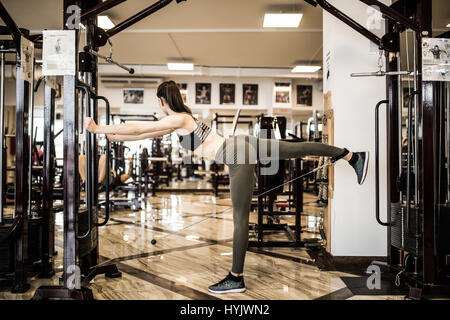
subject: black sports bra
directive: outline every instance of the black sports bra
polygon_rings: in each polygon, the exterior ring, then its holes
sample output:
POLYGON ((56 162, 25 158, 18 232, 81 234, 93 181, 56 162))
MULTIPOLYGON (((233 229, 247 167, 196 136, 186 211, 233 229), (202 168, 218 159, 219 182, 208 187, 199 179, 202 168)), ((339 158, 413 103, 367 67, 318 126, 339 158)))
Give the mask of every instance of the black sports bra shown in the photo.
POLYGON ((181 145, 184 149, 193 151, 197 149, 206 139, 210 133, 212 129, 201 121, 193 117, 193 118, 197 125, 196 129, 189 134, 187 135, 177 135, 179 136, 179 140, 181 145))

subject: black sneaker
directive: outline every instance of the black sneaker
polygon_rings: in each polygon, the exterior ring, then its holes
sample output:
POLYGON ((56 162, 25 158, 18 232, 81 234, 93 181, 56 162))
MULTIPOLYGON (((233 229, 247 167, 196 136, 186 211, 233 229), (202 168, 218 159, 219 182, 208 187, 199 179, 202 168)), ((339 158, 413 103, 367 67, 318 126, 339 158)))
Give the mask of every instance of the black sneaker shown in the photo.
POLYGON ((243 292, 246 290, 244 282, 243 276, 236 277, 229 273, 226 278, 216 284, 213 285, 208 288, 209 291, 213 293, 219 294, 226 293, 232 293, 230 292, 239 293, 243 292))
POLYGON ((368 164, 369 160, 369 153, 367 152, 358 152, 354 153, 355 160, 352 164, 352 161, 349 162, 350 164, 354 169, 357 175, 357 179, 359 184, 362 185, 365 180, 367 173, 368 164))

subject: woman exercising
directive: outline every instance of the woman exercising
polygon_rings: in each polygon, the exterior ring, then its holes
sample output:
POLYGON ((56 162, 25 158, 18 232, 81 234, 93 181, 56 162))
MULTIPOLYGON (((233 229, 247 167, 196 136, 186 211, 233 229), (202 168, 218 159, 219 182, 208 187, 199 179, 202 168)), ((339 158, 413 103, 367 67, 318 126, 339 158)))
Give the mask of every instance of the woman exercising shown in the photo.
POLYGON ((85 126, 88 131, 97 134, 106 134, 108 139, 112 141, 128 141, 159 137, 175 131, 178 135, 182 147, 192 151, 200 157, 224 163, 229 167, 231 200, 232 200, 234 229, 233 236, 233 260, 231 272, 221 281, 209 287, 209 291, 214 293, 245 292, 243 273, 245 256, 248 245, 250 207, 253 194, 254 170, 257 161, 266 162, 272 160, 280 160, 292 158, 299 158, 308 155, 330 157, 335 161, 342 159, 346 160, 355 170, 359 185, 365 181, 368 161, 368 152, 349 152, 348 150, 320 143, 304 142, 291 142, 257 138, 252 136, 236 136, 226 139, 211 131, 209 127, 201 121, 193 117, 191 110, 184 104, 177 84, 173 81, 166 81, 159 86, 157 92, 160 108, 166 116, 162 119, 151 123, 139 124, 130 123, 113 125, 97 125, 92 118, 85 118, 85 126))

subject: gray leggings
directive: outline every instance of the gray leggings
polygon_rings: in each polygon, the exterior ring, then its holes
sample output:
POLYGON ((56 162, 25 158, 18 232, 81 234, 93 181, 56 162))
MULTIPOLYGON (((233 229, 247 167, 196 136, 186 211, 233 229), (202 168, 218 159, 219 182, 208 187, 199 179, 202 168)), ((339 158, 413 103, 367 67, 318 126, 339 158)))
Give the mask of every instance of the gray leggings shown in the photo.
POLYGON ((251 202, 253 194, 254 180, 254 171, 256 160, 262 161, 273 160, 281 160, 293 158, 300 158, 307 155, 316 156, 334 157, 337 158, 341 157, 346 153, 345 149, 340 148, 320 143, 306 142, 292 142, 262 139, 251 136, 236 136, 226 139, 221 148, 217 151, 215 159, 217 163, 224 163, 229 167, 230 179, 230 189, 233 211, 233 221, 234 225, 233 240, 233 257, 232 272, 238 274, 243 272, 246 251, 248 247, 249 225, 249 215, 251 202), (238 154, 240 150, 245 150, 245 157, 245 161, 241 161, 244 157, 240 157, 238 154))

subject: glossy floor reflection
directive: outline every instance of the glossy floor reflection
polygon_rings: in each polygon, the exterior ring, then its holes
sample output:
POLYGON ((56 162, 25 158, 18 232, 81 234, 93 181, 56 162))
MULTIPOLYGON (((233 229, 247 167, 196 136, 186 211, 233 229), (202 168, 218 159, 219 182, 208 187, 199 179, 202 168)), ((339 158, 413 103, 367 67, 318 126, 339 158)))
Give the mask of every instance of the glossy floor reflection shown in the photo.
MULTIPOLYGON (((208 292, 207 287, 223 278, 230 270, 232 258, 232 230, 233 226, 231 201, 227 192, 215 197, 210 193, 165 193, 148 198, 147 207, 137 211, 127 210, 112 211, 110 223, 99 231, 99 251, 101 258, 116 263, 123 275, 121 279, 107 279, 103 276, 98 276, 91 281, 90 287, 93 291, 95 299, 119 300, 136 299, 286 299, 317 299, 322 297, 332 299, 402 299, 404 296, 354 296, 349 293, 340 277, 357 275, 335 271, 322 271, 315 265, 316 261, 305 248, 265 248, 260 251, 254 248, 247 253, 245 269, 246 292, 222 295, 215 295, 208 292), (155 245, 150 244, 153 238, 157 241, 155 245)), ((31 290, 24 294, 12 294, 7 291, 0 292, 0 299, 30 299, 39 285, 48 284, 57 284, 61 275, 63 254, 62 247, 62 214, 58 214, 56 220, 56 248, 59 253, 54 262, 58 272, 52 279, 46 280, 30 278, 31 290)), ((302 237, 318 237, 315 225, 316 219, 325 208, 316 208, 314 196, 306 194, 305 199, 305 213, 302 217, 302 224, 309 227, 307 233, 303 233, 302 237)), ((288 235, 274 233, 267 238, 274 240, 286 240, 288 235)), ((282 217, 283 222, 293 223, 293 216, 282 217)), ((251 222, 256 222, 256 213, 251 213, 251 222)))

